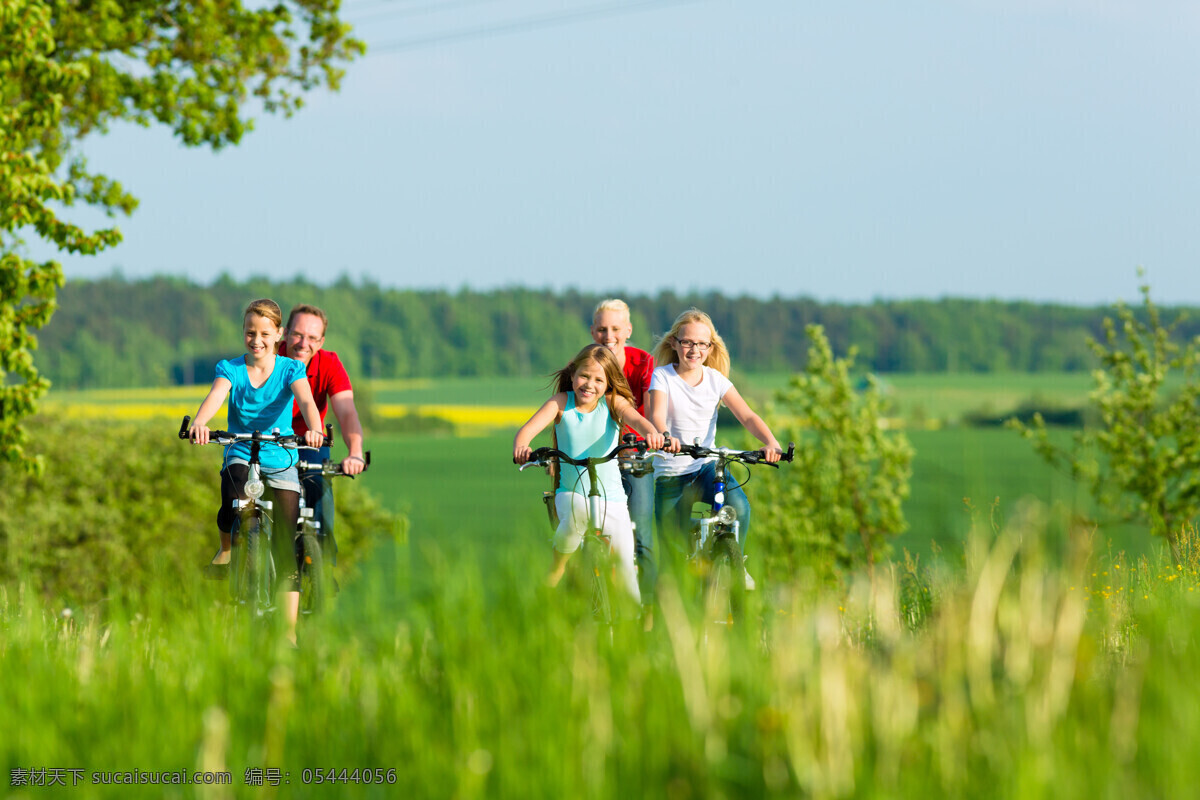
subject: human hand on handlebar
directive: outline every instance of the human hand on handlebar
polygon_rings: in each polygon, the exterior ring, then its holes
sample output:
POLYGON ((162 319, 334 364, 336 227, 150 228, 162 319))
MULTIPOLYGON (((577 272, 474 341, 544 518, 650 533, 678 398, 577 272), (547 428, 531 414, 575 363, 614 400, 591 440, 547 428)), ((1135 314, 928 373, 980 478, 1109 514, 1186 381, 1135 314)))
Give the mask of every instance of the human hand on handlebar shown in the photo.
POLYGON ((683 443, 681 439, 677 438, 671 438, 668 432, 664 431, 662 435, 663 437, 663 444, 658 448, 674 454, 678 454, 683 443))
POLYGON ((774 464, 779 462, 783 454, 783 450, 779 443, 774 441, 761 450, 764 455, 764 460, 768 463, 774 464))
POLYGON ((199 425, 193 424, 188 430, 187 437, 193 444, 200 445, 205 445, 209 443, 210 437, 210 429, 205 425, 199 425))
POLYGON ((521 465, 525 464, 529 459, 532 453, 532 449, 527 445, 520 445, 514 444, 513 455, 513 459, 514 463, 521 465))
POLYGON ((341 463, 342 473, 349 476, 360 474, 366 469, 366 462, 362 457, 354 456, 347 456, 341 463))
POLYGON ((647 445, 650 450, 659 450, 663 449, 665 442, 665 436, 662 434, 656 432, 644 437, 647 445))
POLYGON ((325 442, 325 435, 320 431, 316 431, 309 429, 311 430, 306 431, 303 437, 306 445, 311 448, 318 449, 324 446, 325 442))

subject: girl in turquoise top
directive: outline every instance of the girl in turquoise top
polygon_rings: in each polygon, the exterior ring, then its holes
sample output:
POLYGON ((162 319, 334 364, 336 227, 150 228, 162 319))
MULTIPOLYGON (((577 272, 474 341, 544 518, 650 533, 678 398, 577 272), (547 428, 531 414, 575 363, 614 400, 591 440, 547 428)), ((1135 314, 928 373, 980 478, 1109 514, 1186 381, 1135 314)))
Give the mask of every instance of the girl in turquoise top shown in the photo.
MULTIPOLYGON (((229 396, 228 430, 235 433, 268 432, 292 433, 293 398, 309 428, 304 437, 310 447, 319 447, 323 443, 322 424, 302 363, 276 354, 276 346, 282 334, 282 315, 279 306, 268 298, 252 302, 244 311, 243 328, 245 355, 218 363, 216 380, 193 418, 188 437, 196 444, 207 444, 211 434, 207 425, 229 396)), ((288 591, 284 604, 289 624, 289 637, 295 642, 295 627, 299 607, 298 572, 291 534, 295 529, 299 513, 299 484, 293 452, 266 445, 261 451, 262 477, 273 493, 276 563, 282 576, 294 572, 293 581, 281 580, 280 585, 288 591), (288 558, 294 563, 288 569, 288 558)), ((218 567, 229 564, 231 553, 231 532, 234 519, 233 498, 247 499, 243 489, 248 478, 249 444, 239 443, 228 448, 222 468, 222 502, 217 518, 222 546, 211 562, 218 567)))
MULTIPOLYGON (((532 440, 548 426, 554 424, 559 449, 572 458, 579 459, 606 455, 617 445, 623 425, 630 426, 645 438, 650 449, 661 449, 664 439, 636 409, 630 389, 619 364, 610 350, 603 345, 592 344, 580 351, 566 368, 556 373, 557 391, 518 431, 514 440, 513 459, 523 465, 530 457, 532 440)), ((560 521, 553 542, 553 566, 546 582, 553 587, 560 581, 570 556, 577 550, 588 522, 586 495, 591 488, 585 468, 562 463, 560 484, 554 499, 560 521)), ((616 460, 597 466, 597 477, 603 497, 603 529, 619 558, 620 570, 625 587, 635 599, 639 599, 634 558, 634 536, 616 460)))

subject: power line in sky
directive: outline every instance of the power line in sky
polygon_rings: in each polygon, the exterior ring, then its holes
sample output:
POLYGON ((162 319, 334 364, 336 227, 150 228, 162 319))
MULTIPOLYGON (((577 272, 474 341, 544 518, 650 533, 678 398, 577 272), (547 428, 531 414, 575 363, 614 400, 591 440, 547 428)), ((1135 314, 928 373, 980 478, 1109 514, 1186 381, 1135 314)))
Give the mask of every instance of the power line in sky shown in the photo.
POLYGON ((484 25, 407 38, 378 45, 368 45, 368 55, 390 54, 448 43, 520 33, 545 28, 579 23, 661 8, 699 3, 705 0, 636 0, 632 2, 606 3, 572 11, 540 14, 484 25))
POLYGON ((366 12, 366 16, 359 19, 352 18, 349 11, 346 12, 347 20, 356 25, 366 22, 372 23, 423 15, 435 14, 445 11, 460 9, 466 7, 496 2, 498 0, 445 0, 417 5, 412 4, 398 5, 392 0, 387 7, 375 7, 366 12))

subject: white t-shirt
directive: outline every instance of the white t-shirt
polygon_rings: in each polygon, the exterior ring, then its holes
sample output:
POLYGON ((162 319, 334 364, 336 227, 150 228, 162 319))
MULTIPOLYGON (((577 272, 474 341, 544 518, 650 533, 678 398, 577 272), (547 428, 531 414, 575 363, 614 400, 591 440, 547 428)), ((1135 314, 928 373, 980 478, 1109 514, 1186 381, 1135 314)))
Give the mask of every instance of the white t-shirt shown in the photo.
MULTIPOLYGON (((698 437, 701 446, 714 448, 718 407, 722 398, 733 385, 727 377, 705 365, 700 383, 693 387, 678 376, 674 364, 654 369, 649 390, 663 392, 667 401, 667 429, 673 439, 679 439, 685 444, 693 444, 698 437)), ((672 458, 654 460, 656 476, 689 474, 701 469, 706 460, 699 460, 680 455, 672 458)))

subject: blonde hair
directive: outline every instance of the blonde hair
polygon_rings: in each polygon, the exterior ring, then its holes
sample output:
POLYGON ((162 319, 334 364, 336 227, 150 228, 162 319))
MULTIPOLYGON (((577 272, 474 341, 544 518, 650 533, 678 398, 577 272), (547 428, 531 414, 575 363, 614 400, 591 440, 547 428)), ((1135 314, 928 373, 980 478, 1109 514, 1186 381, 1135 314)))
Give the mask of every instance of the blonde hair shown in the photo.
POLYGON ((678 340, 678 333, 685 324, 703 324, 709 328, 712 338, 712 344, 703 362, 704 366, 709 366, 728 378, 730 367, 730 358, 727 347, 707 314, 693 307, 679 315, 675 320, 671 328, 659 341, 653 352, 657 365, 662 366, 678 363, 679 357, 674 347, 678 340))
POLYGON ((262 317, 270 321, 278 328, 282 328, 282 313, 279 305, 272 300, 265 298, 252 301, 246 308, 243 317, 244 320, 252 313, 262 317))
POLYGON ((607 382, 605 396, 610 416, 619 426, 623 423, 614 407, 614 399, 618 395, 625 399, 631 407, 637 408, 630 387, 616 358, 605 345, 591 344, 584 347, 571 361, 566 367, 554 373, 553 380, 556 392, 573 391, 573 380, 575 373, 587 363, 594 362, 604 370, 607 382))
POLYGON ((602 311, 611 311, 623 313, 627 320, 631 320, 631 314, 629 306, 623 300, 616 298, 610 298, 601 301, 595 308, 592 317, 593 326, 597 318, 602 311))

